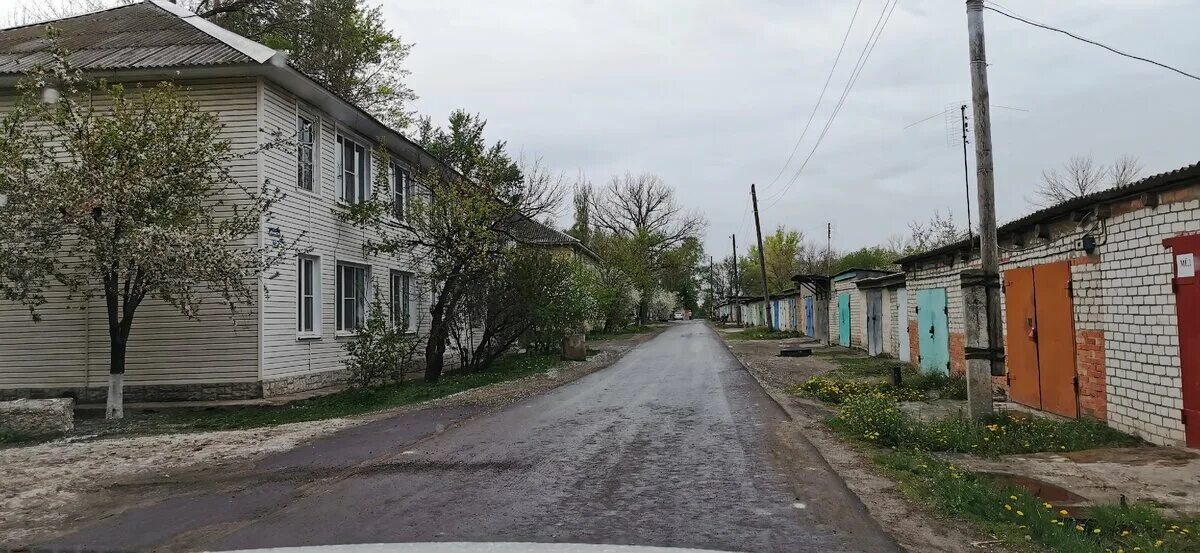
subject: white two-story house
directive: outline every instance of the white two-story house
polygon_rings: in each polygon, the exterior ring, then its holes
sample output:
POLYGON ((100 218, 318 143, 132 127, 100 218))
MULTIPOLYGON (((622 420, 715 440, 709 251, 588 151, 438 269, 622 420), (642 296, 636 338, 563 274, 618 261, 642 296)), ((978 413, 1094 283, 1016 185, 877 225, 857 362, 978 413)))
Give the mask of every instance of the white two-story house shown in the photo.
MULTIPOLYGON (((344 380, 343 345, 365 318, 370 300, 378 294, 394 313, 408 314, 407 323, 416 331, 428 310, 430 285, 418 282, 419 260, 406 256, 365 256, 366 232, 338 220, 337 210, 371 195, 375 168, 370 158, 373 146, 382 145, 390 154, 386 191, 402 206, 415 191, 410 176, 419 168, 431 168, 440 163, 422 148, 288 65, 285 54, 230 32, 164 0, 148 1, 53 22, 74 66, 110 80, 151 83, 169 79, 184 87, 201 108, 217 114, 233 147, 250 153, 276 130, 296 138, 297 145, 244 156, 231 169, 242 185, 256 189, 265 182, 287 193, 262 226, 259 241, 300 239, 306 252, 260 280, 256 301, 235 320, 214 301, 194 319, 188 319, 169 306, 149 300, 139 309, 128 346, 125 401, 255 398, 327 387, 344 380)), ((42 321, 34 323, 25 307, 0 300, 0 398, 73 396, 82 402, 103 402, 108 376, 108 341, 103 297, 71 301, 55 292, 41 309, 42 321)), ((12 87, 22 74, 48 61, 45 23, 0 31, 0 110, 12 100, 12 87)), ((572 240, 552 229, 544 229, 559 242, 572 240)))

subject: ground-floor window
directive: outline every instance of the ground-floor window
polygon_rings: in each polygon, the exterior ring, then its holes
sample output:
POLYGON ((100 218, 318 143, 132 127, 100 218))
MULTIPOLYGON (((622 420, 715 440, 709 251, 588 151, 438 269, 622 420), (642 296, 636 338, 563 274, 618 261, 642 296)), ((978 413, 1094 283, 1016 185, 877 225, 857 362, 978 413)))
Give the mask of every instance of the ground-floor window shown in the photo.
POLYGON ((391 296, 391 314, 393 326, 407 330, 411 329, 415 326, 411 316, 411 299, 412 273, 397 271, 392 271, 390 287, 391 296))
POLYGON ((337 331, 354 331, 366 325, 369 272, 368 267, 346 263, 338 263, 336 288, 337 292, 337 331))
POLYGON ((297 286, 298 290, 297 303, 297 333, 308 335, 318 335, 320 328, 320 305, 319 262, 317 258, 312 256, 300 256, 298 260, 298 271, 297 286))

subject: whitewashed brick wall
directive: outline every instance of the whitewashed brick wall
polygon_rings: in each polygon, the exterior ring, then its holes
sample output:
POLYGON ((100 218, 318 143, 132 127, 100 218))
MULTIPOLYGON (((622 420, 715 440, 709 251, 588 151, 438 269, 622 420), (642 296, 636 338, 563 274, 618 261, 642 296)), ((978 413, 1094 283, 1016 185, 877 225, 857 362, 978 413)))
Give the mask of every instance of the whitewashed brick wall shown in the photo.
POLYGON ((851 332, 851 338, 850 343, 851 347, 865 348, 865 302, 863 294, 858 290, 855 278, 832 283, 833 291, 829 305, 829 311, 831 343, 836 344, 840 341, 840 326, 838 304, 838 296, 844 293, 848 293, 850 298, 851 332))
POLYGON ((1102 320, 1106 335, 1106 378, 1109 423, 1116 428, 1137 434, 1152 442, 1162 444, 1178 444, 1184 441, 1184 430, 1180 413, 1182 407, 1178 331, 1174 296, 1171 286, 1173 259, 1171 252, 1162 246, 1162 239, 1200 231, 1200 202, 1192 200, 1143 209, 1115 216, 1108 220, 1108 236, 1100 246, 1103 301, 1097 315, 1102 320))

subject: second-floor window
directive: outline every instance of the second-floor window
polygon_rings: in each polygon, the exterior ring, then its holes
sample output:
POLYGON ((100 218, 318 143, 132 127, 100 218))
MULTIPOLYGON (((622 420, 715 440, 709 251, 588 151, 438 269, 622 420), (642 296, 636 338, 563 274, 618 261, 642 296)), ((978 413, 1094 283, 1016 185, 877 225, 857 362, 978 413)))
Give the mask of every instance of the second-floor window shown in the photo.
POLYGON ((314 191, 314 163, 315 125, 313 121, 303 116, 297 116, 297 182, 300 189, 314 191))
POLYGON ((407 203, 409 199, 410 183, 411 178, 408 170, 393 162, 390 165, 390 178, 392 190, 393 211, 393 215, 396 219, 401 221, 405 220, 407 212, 407 203))
POLYGON ((338 144, 338 152, 337 156, 338 165, 339 197, 348 203, 355 204, 366 200, 368 196, 368 184, 369 180, 368 171, 369 162, 366 147, 340 135, 337 140, 338 144))

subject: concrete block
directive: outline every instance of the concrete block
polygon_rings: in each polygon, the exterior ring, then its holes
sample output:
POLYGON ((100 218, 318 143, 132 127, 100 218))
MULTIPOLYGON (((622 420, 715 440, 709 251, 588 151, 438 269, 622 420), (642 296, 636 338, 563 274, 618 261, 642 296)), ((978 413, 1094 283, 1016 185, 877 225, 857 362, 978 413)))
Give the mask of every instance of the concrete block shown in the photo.
POLYGON ((69 398, 58 398, 56 399, 22 399, 0 402, 0 432, 29 436, 37 436, 64 433, 73 429, 73 414, 74 400, 69 398))
POLYGON ((562 360, 581 361, 586 360, 587 352, 585 335, 580 334, 569 335, 564 337, 562 343, 562 360))

